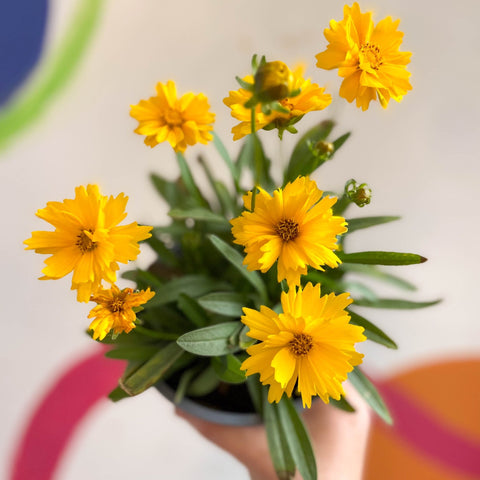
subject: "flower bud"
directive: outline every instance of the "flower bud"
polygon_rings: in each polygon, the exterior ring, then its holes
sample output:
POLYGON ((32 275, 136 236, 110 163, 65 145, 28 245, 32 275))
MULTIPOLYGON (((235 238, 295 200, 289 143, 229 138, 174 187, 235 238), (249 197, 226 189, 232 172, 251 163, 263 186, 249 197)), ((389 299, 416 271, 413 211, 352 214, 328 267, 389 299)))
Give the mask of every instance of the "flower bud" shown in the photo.
POLYGON ((293 76, 290 70, 286 64, 280 61, 274 61, 272 62, 267 62, 259 66, 254 78, 254 92, 257 98, 262 102, 267 102, 284 99, 288 96, 293 85, 293 76))
POLYGON ((369 204, 371 200, 372 195, 372 191, 365 182, 359 185, 357 183, 353 178, 346 183, 345 188, 345 192, 349 199, 358 206, 362 207, 369 204))
POLYGON ((318 155, 322 155, 329 156, 334 152, 334 147, 333 143, 320 140, 315 145, 315 149, 318 155))

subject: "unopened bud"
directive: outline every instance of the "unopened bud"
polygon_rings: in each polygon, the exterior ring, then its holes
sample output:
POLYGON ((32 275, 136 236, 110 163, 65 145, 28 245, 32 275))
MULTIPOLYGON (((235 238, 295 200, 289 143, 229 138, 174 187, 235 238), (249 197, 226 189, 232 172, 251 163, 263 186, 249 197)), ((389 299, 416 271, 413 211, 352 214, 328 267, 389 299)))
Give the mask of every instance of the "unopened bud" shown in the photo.
POLYGON ((345 188, 345 192, 349 199, 358 206, 362 207, 369 204, 371 200, 372 195, 372 191, 366 183, 363 183, 359 185, 357 183, 353 178, 346 183, 345 188))
POLYGON ((321 140, 316 143, 315 148, 316 150, 318 155, 325 155, 330 156, 334 151, 334 147, 333 143, 321 140))
POLYGON ((254 78, 254 93, 259 100, 263 102, 268 102, 282 99, 288 97, 293 85, 293 76, 290 70, 286 64, 280 61, 274 61, 272 62, 267 62, 259 66, 254 78))

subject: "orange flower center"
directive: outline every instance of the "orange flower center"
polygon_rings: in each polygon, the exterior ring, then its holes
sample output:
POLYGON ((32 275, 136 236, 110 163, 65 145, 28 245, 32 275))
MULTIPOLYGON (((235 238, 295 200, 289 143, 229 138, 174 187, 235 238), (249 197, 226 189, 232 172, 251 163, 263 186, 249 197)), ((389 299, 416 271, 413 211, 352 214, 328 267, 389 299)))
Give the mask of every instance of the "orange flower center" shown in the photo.
POLYGON ((372 69, 377 70, 383 63, 383 59, 381 55, 379 47, 377 45, 367 42, 360 47, 360 53, 363 57, 363 60, 369 63, 372 69))
MULTIPOLYGON (((82 231, 77 237, 76 245, 80 250, 82 254, 84 254, 93 250, 98 246, 96 242, 92 241, 89 237, 85 232, 86 231, 82 231)), ((89 229, 88 232, 93 234, 93 230, 89 229)))
POLYGON ((123 313, 125 304, 127 297, 134 291, 130 288, 126 288, 121 291, 116 295, 114 297, 106 306, 112 313, 123 313))
POLYGON ((313 339, 310 335, 303 333, 296 333, 293 338, 288 344, 291 353, 297 357, 302 357, 307 355, 313 346, 313 339))
POLYGON ((168 108, 164 113, 164 118, 166 123, 171 127, 179 126, 182 125, 183 121, 181 114, 181 113, 176 110, 168 108))
POLYGON ((298 223, 293 220, 289 219, 283 219, 273 228, 277 234, 284 242, 288 242, 295 239, 299 233, 299 228, 298 223))

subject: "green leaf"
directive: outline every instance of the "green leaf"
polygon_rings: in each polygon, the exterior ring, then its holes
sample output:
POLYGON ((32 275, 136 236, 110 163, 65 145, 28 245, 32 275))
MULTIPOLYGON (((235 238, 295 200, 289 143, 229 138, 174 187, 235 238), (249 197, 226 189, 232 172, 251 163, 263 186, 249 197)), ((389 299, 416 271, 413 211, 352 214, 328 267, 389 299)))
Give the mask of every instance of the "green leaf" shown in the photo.
POLYGON ((183 153, 177 151, 176 155, 181 174, 181 177, 186 188, 189 194, 194 201, 196 205, 208 208, 209 207, 208 203, 204 198, 196 184, 192 174, 184 157, 183 153))
POLYGON ((387 223, 398 220, 402 217, 398 216, 376 216, 374 217, 365 217, 349 219, 347 220, 348 226, 348 233, 352 233, 354 231, 378 225, 387 223))
POLYGON ((236 293, 226 292, 215 292, 199 298, 198 303, 204 308, 212 312, 227 316, 235 317, 239 318, 243 313, 242 307, 245 306, 246 301, 244 296, 236 293))
POLYGON ((159 351, 159 345, 139 345, 137 346, 126 346, 113 349, 105 353, 106 358, 145 362, 159 351))
POLYGON ((198 366, 189 369, 184 372, 181 376, 177 387, 175 391, 174 400, 174 404, 179 404, 185 396, 188 389, 191 383, 192 379, 199 371, 198 366))
POLYGON ((274 188, 274 183, 270 175, 270 161, 266 156, 261 143, 257 135, 255 134, 251 134, 246 137, 237 161, 237 167, 241 170, 245 166, 251 170, 253 174, 255 184, 259 185, 268 190, 274 188))
POLYGON ((239 184, 240 180, 240 176, 238 170, 234 164, 227 150, 217 134, 213 131, 213 141, 214 145, 221 157, 224 161, 230 171, 234 184, 237 193, 241 193, 241 189, 239 184))
POLYGON ((339 401, 335 399, 331 397, 330 396, 330 401, 331 405, 341 410, 351 413, 355 412, 355 410, 351 404, 342 396, 339 401))
POLYGON ((287 439, 284 432, 279 418, 278 405, 269 403, 267 399, 267 393, 263 389, 263 416, 271 458, 277 475, 280 480, 289 480, 293 478, 296 470, 296 466, 289 448, 287 439))
POLYGON ((188 205, 188 202, 186 200, 187 195, 187 191, 184 184, 179 181, 174 182, 166 179, 156 174, 150 174, 150 178, 155 188, 160 195, 168 204, 172 208, 184 207, 188 205))
POLYGON ((191 353, 202 356, 218 356, 228 354, 238 350, 238 346, 232 343, 230 338, 238 334, 243 326, 239 321, 231 321, 191 331, 186 333, 177 339, 177 343, 185 350, 191 353))
POLYGON ((199 305, 198 301, 186 294, 180 294, 178 302, 178 307, 193 324, 199 328, 207 326, 209 322, 209 318, 207 314, 203 308, 199 305))
POLYGON ((214 280, 207 276, 193 274, 176 278, 156 289, 156 295, 149 301, 148 305, 151 307, 178 301, 180 295, 185 292, 188 292, 191 297, 197 297, 205 294, 211 291, 221 289, 225 286, 223 283, 214 280))
POLYGON ((351 324, 360 326, 364 328, 364 334, 368 339, 372 341, 383 345, 389 348, 394 349, 398 348, 396 343, 386 334, 379 328, 373 324, 363 317, 354 312, 349 310, 348 313, 350 314, 351 318, 350 322, 351 324))
POLYGON ((425 262, 427 259, 417 254, 380 251, 367 251, 363 252, 358 252, 347 254, 342 252, 338 252, 338 256, 342 262, 347 263, 374 264, 375 265, 406 265, 417 264, 425 262))
POLYGON ((313 153, 311 146, 322 140, 325 140, 333 128, 334 122, 330 120, 326 120, 311 129, 304 134, 297 143, 290 158, 289 163, 284 175, 284 184, 293 181, 300 175, 309 175, 326 160, 321 160, 313 153))
POLYGON ((357 274, 365 275, 396 287, 406 290, 413 291, 417 290, 416 286, 408 281, 401 278, 395 275, 390 274, 381 270, 373 265, 351 264, 341 264, 340 269, 346 272, 359 273, 357 274))
POLYGON ((224 225, 226 230, 230 230, 231 226, 228 221, 224 216, 217 214, 206 208, 198 207, 187 210, 173 209, 169 211, 168 215, 176 219, 188 219, 190 218, 197 221, 205 221, 217 223, 224 225))
POLYGON ((123 376, 119 381, 120 387, 131 396, 141 393, 161 379, 173 364, 184 352, 175 342, 171 342, 165 347, 160 350, 149 360, 128 376, 123 376))
POLYGON ((187 390, 187 395, 194 397, 199 397, 204 396, 210 393, 215 390, 218 386, 220 382, 212 366, 209 366, 193 379, 189 386, 187 390))
POLYGON ((220 379, 225 382, 235 384, 244 383, 246 380, 245 372, 240 369, 242 363, 235 355, 227 354, 229 355, 217 356, 211 358, 211 364, 217 375, 220 379))
POLYGON ((122 389, 123 388, 117 387, 111 391, 108 395, 108 397, 111 401, 116 402, 117 402, 125 398, 127 398, 131 396, 122 389))
POLYGON ((243 257, 239 252, 215 235, 209 235, 209 238, 212 243, 217 249, 251 284, 260 295, 263 303, 268 303, 268 297, 266 287, 257 271, 249 271, 243 264, 243 257))
POLYGON ((417 309, 432 306, 441 302, 441 298, 433 301, 419 302, 399 299, 380 298, 374 301, 365 299, 355 299, 355 305, 375 308, 394 309, 417 309))
POLYGON ((278 411, 280 423, 285 435, 287 443, 294 461, 303 479, 304 480, 317 480, 317 473, 315 457, 308 434, 298 413, 293 405, 292 400, 284 395, 278 404, 278 411))
POLYGON ((167 248, 163 242, 153 233, 151 237, 145 241, 154 251, 161 260, 161 262, 167 265, 172 266, 178 266, 178 260, 174 253, 173 253, 171 249, 167 248))
POLYGON ((349 373, 348 378, 355 388, 375 412, 387 423, 391 425, 393 421, 388 409, 383 400, 374 386, 360 370, 357 366, 353 371, 349 373))
POLYGON ((350 136, 352 134, 349 132, 347 132, 332 142, 334 147, 334 152, 336 152, 346 141, 350 136))

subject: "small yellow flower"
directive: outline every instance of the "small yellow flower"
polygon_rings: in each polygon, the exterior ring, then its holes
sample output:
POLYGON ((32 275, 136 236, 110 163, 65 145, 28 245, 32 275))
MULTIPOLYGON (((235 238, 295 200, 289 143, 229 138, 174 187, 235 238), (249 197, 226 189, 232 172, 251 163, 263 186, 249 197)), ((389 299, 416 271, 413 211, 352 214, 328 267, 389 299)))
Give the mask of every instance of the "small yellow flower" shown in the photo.
POLYGON ((300 276, 307 273, 307 265, 322 271, 323 264, 334 268, 341 262, 333 251, 338 247, 336 237, 347 231, 345 219, 339 216, 333 216, 331 208, 337 200, 334 196, 322 198, 323 192, 317 188, 316 183, 307 177, 298 177, 295 181, 286 185, 284 189, 277 189, 272 196, 260 188, 255 198, 255 209, 251 212, 251 192, 244 196, 244 203, 247 210, 240 216, 231 220, 234 243, 245 246, 246 255, 244 262, 250 270, 259 270, 266 273, 278 259, 277 278, 279 282, 286 278, 289 285, 300 285, 300 276))
POLYGON ((138 121, 139 125, 134 132, 146 136, 144 143, 149 146, 153 147, 166 140, 176 152, 184 152, 188 145, 194 145, 198 143, 206 144, 213 139, 211 132, 213 128, 212 124, 215 119, 215 114, 211 113, 207 97, 201 93, 197 95, 190 92, 177 99, 176 84, 172 81, 168 81, 166 85, 159 82, 156 87, 157 95, 146 100, 142 100, 136 105, 131 105, 130 115, 138 121))
POLYGON ((341 96, 351 103, 356 98, 356 105, 364 110, 368 109, 370 101, 378 99, 383 108, 386 108, 391 98, 399 102, 408 91, 412 89, 409 80, 410 74, 405 67, 410 61, 411 53, 398 51, 402 41, 403 33, 397 30, 400 20, 393 21, 391 17, 387 17, 374 26, 371 12, 361 13, 358 3, 354 3, 352 7, 345 5, 344 10, 344 18, 340 21, 331 20, 329 29, 325 29, 324 34, 329 44, 326 50, 316 55, 318 67, 328 70, 338 68, 338 75, 344 78, 339 92, 341 96))
POLYGON ((247 353, 251 356, 243 362, 241 368, 246 371, 247 376, 259 373, 261 382, 265 385, 270 385, 268 396, 269 402, 279 402, 284 392, 290 397, 296 384, 304 406, 311 407, 311 396, 319 395, 325 403, 329 403, 329 396, 337 400, 345 394, 341 383, 347 379, 347 375, 354 367, 362 362, 363 355, 355 351, 355 343, 364 341, 363 328, 349 323, 350 315, 344 310, 352 301, 347 293, 336 296, 332 293, 321 297, 320 286, 309 283, 303 288, 291 288, 288 293, 282 292, 281 299, 283 313, 278 314, 263 305, 259 311, 245 308, 241 321, 250 328, 248 335, 260 342, 248 348, 247 353))
POLYGON ((126 263, 131 260, 135 260, 140 251, 138 242, 150 237, 151 226, 138 226, 136 222, 125 225, 118 225, 126 216, 125 209, 128 199, 122 192, 116 198, 101 195, 97 185, 77 186, 74 199, 66 199, 62 202, 48 202, 46 207, 37 211, 36 215, 55 227, 55 231, 34 231, 32 237, 24 242, 27 246, 26 250, 33 249, 37 253, 52 255, 45 260, 46 267, 42 271, 45 276, 40 279, 59 279, 73 271, 72 284, 71 288, 77 290, 77 301, 88 302, 91 296, 100 286, 102 279, 113 284, 116 280, 116 271, 119 267, 117 262, 126 263))
POLYGON ((94 318, 89 327, 89 330, 93 330, 93 338, 103 340, 112 329, 115 335, 124 332, 129 333, 135 326, 136 315, 133 308, 145 304, 156 294, 149 289, 135 292, 131 288, 127 288, 120 290, 116 285, 112 285, 110 289, 106 289, 100 288, 95 295, 91 296, 91 301, 97 302, 97 306, 90 311, 88 318, 94 318))
MULTIPOLYGON (((300 90, 299 94, 293 97, 288 97, 280 100, 279 103, 288 110, 288 113, 273 111, 269 116, 262 113, 260 104, 257 105, 255 111, 255 131, 261 129, 274 122, 279 122, 275 126, 279 127, 294 119, 299 119, 308 112, 321 110, 325 108, 330 104, 332 99, 331 95, 324 93, 325 89, 320 87, 316 84, 312 83, 310 79, 304 79, 304 66, 299 66, 292 72, 293 78, 291 91, 300 90)), ((225 104, 231 108, 231 116, 242 122, 232 128, 233 140, 237 140, 251 133, 251 113, 250 109, 245 108, 244 104, 252 97, 252 93, 242 88, 238 90, 229 92, 229 96, 223 100, 225 104)), ((247 82, 253 82, 253 76, 247 76, 242 79, 247 82)))

